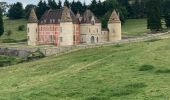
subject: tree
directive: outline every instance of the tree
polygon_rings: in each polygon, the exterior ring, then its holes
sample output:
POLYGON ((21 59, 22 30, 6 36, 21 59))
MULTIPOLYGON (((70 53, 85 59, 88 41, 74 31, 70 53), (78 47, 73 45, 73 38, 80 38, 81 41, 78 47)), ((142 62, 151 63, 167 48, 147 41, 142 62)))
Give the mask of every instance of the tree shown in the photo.
POLYGON ((163 12, 166 25, 167 28, 170 28, 170 5, 169 7, 170 3, 170 0, 165 0, 163 3, 163 12))
POLYGON ((81 2, 79 1, 76 2, 73 0, 72 4, 71 2, 71 7, 72 11, 76 14, 78 12, 80 12, 81 15, 83 12, 83 6, 81 2))
POLYGON ((57 2, 56 4, 55 0, 48 0, 48 6, 52 9, 57 9, 58 7, 57 2))
POLYGON ((65 0, 64 2, 64 6, 67 6, 69 9, 70 5, 70 4, 68 0, 65 0))
POLYGON ((25 8, 25 18, 28 19, 32 8, 36 8, 36 5, 28 4, 25 8))
POLYGON ((151 30, 153 32, 158 31, 162 29, 161 18, 161 1, 159 0, 149 0, 146 2, 147 12, 147 28, 151 30))
POLYGON ((2 36, 4 32, 4 28, 3 17, 3 11, 0 7, 0 36, 2 36))
POLYGON ((89 7, 92 12, 96 15, 97 13, 97 1, 96 0, 92 0, 92 1, 89 7))
POLYGON ((61 9, 62 8, 62 4, 61 0, 59 0, 58 5, 58 9, 61 9))
POLYGON ((2 10, 3 13, 6 13, 6 9, 8 9, 8 5, 7 2, 0 2, 0 6, 2 10))
POLYGON ((22 3, 18 2, 16 3, 15 3, 12 5, 11 6, 8 12, 8 17, 11 19, 19 19, 24 17, 25 15, 24 16, 24 11, 22 3))
POLYGON ((37 6, 36 10, 37 18, 40 19, 45 12, 45 11, 49 9, 47 6, 46 2, 44 0, 44 2, 41 0, 40 0, 37 6))

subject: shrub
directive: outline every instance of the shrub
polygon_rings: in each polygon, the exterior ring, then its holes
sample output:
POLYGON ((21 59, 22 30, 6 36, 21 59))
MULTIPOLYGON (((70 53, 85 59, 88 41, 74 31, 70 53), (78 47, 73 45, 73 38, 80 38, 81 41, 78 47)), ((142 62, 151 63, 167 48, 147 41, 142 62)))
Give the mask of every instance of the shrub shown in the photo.
POLYGON ((146 84, 142 83, 134 83, 127 85, 124 87, 134 89, 143 88, 147 86, 146 84))
POLYGON ((150 65, 142 65, 141 67, 140 65, 139 71, 146 71, 154 69, 154 66, 150 65))
POLYGON ((5 35, 8 36, 10 36, 13 32, 10 30, 8 30, 5 35))
POLYGON ((4 39, 0 41, 3 43, 16 43, 17 41, 13 39, 4 39))
POLYGON ((166 73, 164 74, 169 73, 170 75, 170 69, 166 69, 162 70, 157 70, 156 73, 166 73))
POLYGON ((18 31, 24 31, 25 29, 25 25, 22 25, 18 26, 18 31))
POLYGON ((31 53, 30 54, 27 58, 29 60, 34 60, 39 59, 45 57, 45 55, 39 50, 36 51, 31 53))
POLYGON ((146 42, 155 42, 161 40, 161 39, 156 38, 154 39, 153 39, 145 41, 146 42))

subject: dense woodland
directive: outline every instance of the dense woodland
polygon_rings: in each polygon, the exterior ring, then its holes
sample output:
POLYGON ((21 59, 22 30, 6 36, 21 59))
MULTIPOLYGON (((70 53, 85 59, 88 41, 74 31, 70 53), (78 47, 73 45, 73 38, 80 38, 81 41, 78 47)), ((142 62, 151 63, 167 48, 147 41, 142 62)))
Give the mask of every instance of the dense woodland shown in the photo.
MULTIPOLYGON (((72 10, 76 15, 79 11, 82 15, 86 9, 90 9, 101 21, 102 23, 102 27, 106 28, 107 27, 107 23, 110 15, 114 8, 119 14, 123 25, 124 22, 125 24, 126 19, 129 18, 147 18, 147 23, 148 29, 151 29, 151 31, 157 31, 162 30, 162 24, 161 20, 162 18, 165 20, 167 28, 168 27, 170 27, 170 0, 124 0, 106 0, 103 2, 102 2, 99 0, 92 0, 90 4, 88 5, 84 2, 76 1, 68 2, 70 1, 66 0, 63 2, 60 1, 62 0, 58 0, 56 3, 56 0, 40 0, 38 4, 36 5, 29 4, 24 8, 22 4, 23 3, 18 2, 13 4, 9 6, 9 11, 8 9, 7 16, 11 19, 17 19, 24 18, 28 19, 31 8, 34 8, 36 11, 36 13, 39 20, 46 10, 53 9, 53 10, 63 8, 61 7, 66 6, 72 9, 72 10)), ((3 21, 0 20, 1 23, 3 24, 3 21)), ((1 10, 1 14, 3 11, 5 10, 1 10)), ((2 33, 3 31, 4 30, 0 31, 2 33)), ((3 8, 2 8, 0 9, 5 9, 3 8)))

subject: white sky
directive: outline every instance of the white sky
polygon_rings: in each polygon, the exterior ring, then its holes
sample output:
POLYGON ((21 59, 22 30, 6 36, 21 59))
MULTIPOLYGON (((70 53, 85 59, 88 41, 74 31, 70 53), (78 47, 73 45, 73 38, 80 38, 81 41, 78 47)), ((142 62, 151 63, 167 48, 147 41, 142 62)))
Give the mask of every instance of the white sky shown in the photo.
MULTIPOLYGON (((28 4, 36 4, 40 1, 38 0, 0 0, 0 2, 5 2, 9 3, 9 4, 18 2, 22 2, 24 6, 28 4)), ((88 4, 91 3, 91 0, 79 0, 82 2, 84 2, 85 1, 87 5, 88 4)), ((72 2, 74 0, 69 0, 67 0, 72 2)), ((58 2, 58 0, 54 0, 57 2, 58 2)), ((66 0, 61 0, 63 2, 66 0)), ((105 0, 100 0, 103 1, 105 0)), ((75 0, 76 1, 78 0, 75 0)), ((99 0, 97 0, 97 1, 98 1, 99 0)))

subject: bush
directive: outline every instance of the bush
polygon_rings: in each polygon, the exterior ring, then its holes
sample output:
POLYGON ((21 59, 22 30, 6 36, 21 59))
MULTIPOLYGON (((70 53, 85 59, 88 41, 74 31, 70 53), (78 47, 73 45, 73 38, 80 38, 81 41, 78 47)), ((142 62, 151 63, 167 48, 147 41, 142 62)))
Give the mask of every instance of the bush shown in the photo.
POLYGON ((24 31, 25 29, 25 25, 22 25, 18 26, 18 31, 24 31))
POLYGON ((10 36, 13 32, 10 30, 8 30, 5 35, 8 36, 10 36))
POLYGON ((156 73, 161 73, 170 74, 170 69, 167 69, 163 70, 157 70, 156 73))
POLYGON ((34 60, 39 59, 45 57, 45 55, 39 50, 36 51, 31 53, 30 54, 27 58, 27 60, 34 60))
POLYGON ((16 43, 17 41, 13 39, 4 39, 0 41, 3 43, 16 43))
POLYGON ((140 66, 139 72, 140 71, 146 71, 154 69, 154 66, 150 65, 144 65, 140 66))

